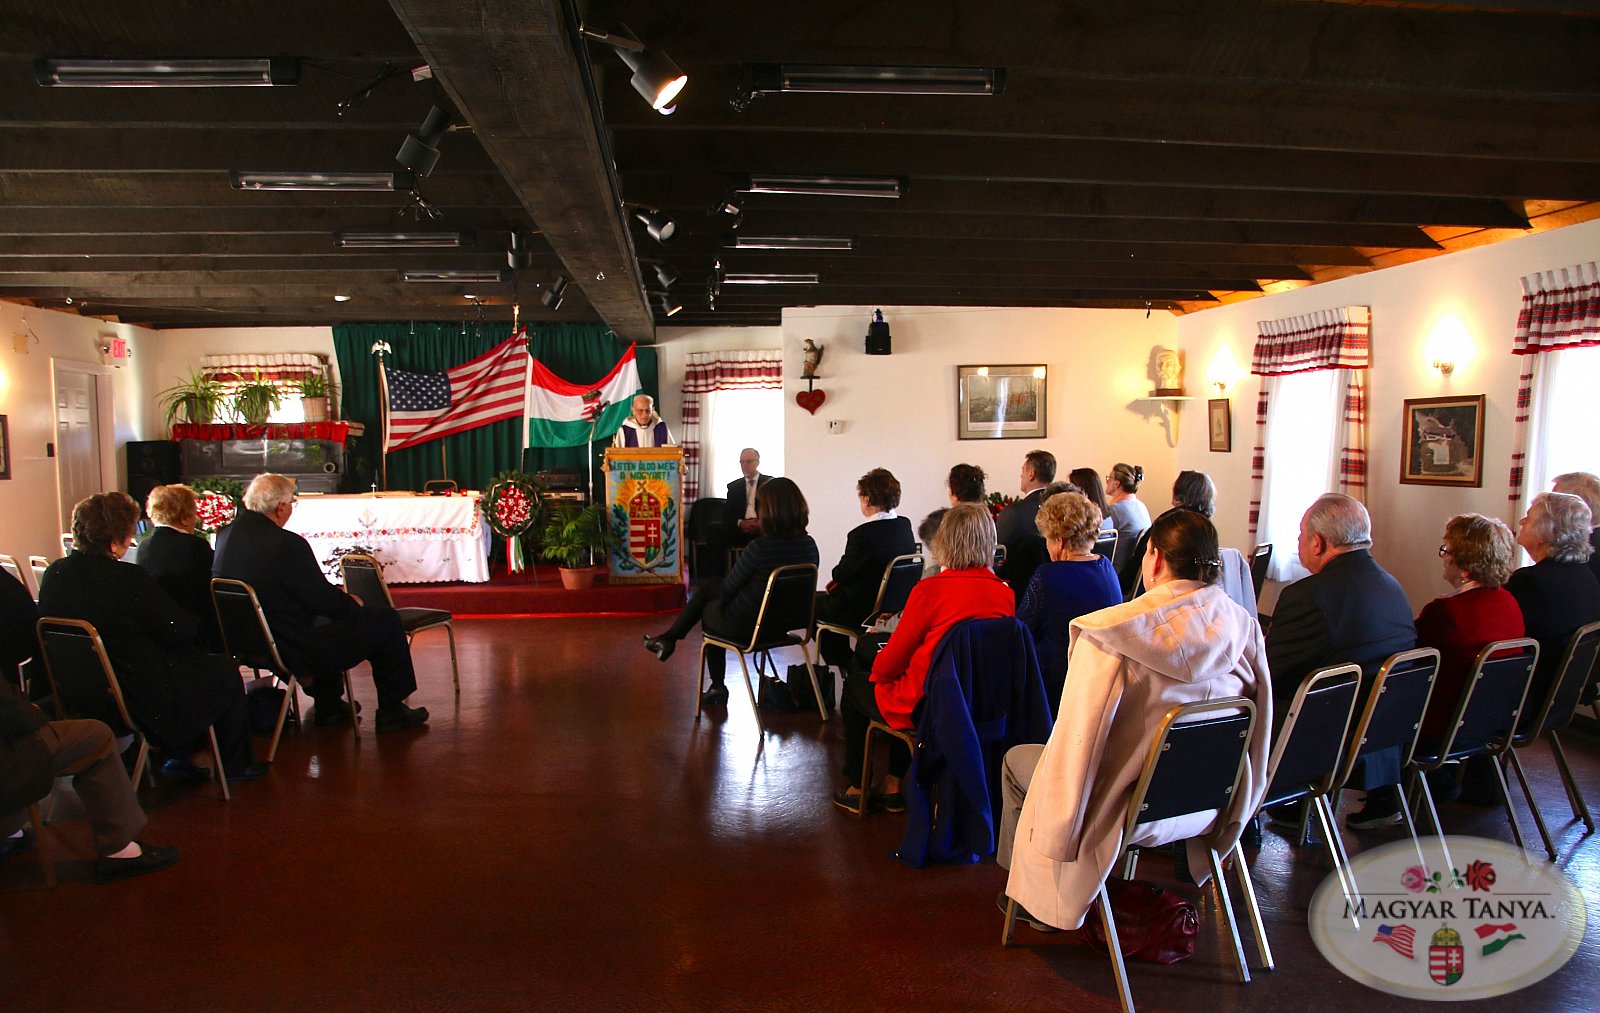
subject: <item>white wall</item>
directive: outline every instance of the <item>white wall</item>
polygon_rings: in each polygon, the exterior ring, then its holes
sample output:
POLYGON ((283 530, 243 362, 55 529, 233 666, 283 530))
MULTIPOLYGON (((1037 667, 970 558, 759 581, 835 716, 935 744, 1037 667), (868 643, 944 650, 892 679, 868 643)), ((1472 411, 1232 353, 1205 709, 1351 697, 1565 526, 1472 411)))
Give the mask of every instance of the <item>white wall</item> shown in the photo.
MULTIPOLYGON (((1369 305, 1372 310, 1372 365, 1368 380, 1368 505, 1373 517, 1376 559, 1401 581, 1416 608, 1445 591, 1435 550, 1445 521, 1455 513, 1478 512, 1511 520, 1507 501, 1514 407, 1521 362, 1510 351, 1521 298, 1521 276, 1600 259, 1600 220, 1185 316, 1176 325, 1194 388, 1204 381, 1216 356, 1229 356, 1247 371, 1258 322, 1344 305, 1369 305), (1486 394, 1483 487, 1445 488, 1399 484, 1400 424, 1404 398, 1486 394), (1453 374, 1445 376, 1431 366, 1434 345, 1445 337, 1462 346, 1453 374)), ((1254 413, 1260 379, 1246 375, 1227 389, 1233 403, 1234 451, 1228 455, 1209 453, 1204 423, 1184 428, 1177 454, 1179 467, 1207 470, 1218 483, 1221 507, 1217 519, 1225 544, 1247 545, 1251 451, 1255 441, 1254 413)))
POLYGON ((24 558, 27 554, 59 555, 60 501, 55 460, 47 454, 47 446, 56 441, 52 361, 88 364, 95 371, 101 370, 99 348, 103 336, 118 335, 129 343, 133 356, 128 366, 103 369, 111 385, 112 418, 109 431, 115 445, 103 446, 105 476, 119 486, 125 481, 126 463, 121 447, 129 440, 146 438, 145 413, 140 406, 154 398, 142 364, 158 337, 155 332, 124 324, 113 324, 61 312, 0 302, 0 413, 8 417, 11 478, 0 482, 0 552, 24 558))
POLYGON ((865 356, 864 339, 873 306, 788 309, 784 316, 786 470, 807 495, 824 574, 841 555, 848 530, 861 521, 854 490, 857 479, 873 467, 888 467, 903 485, 901 512, 917 524, 929 511, 949 504, 944 483, 951 465, 973 463, 988 473, 988 489, 1016 496, 1021 460, 1030 449, 1047 449, 1057 457, 1061 477, 1079 465, 1103 472, 1118 460, 1144 465, 1148 481, 1140 497, 1157 510, 1166 505, 1175 471, 1163 428, 1137 400, 1153 389, 1152 348, 1176 346, 1175 320, 1169 314, 1085 309, 883 308, 891 328, 893 355, 865 356), (981 364, 1045 364, 1048 368, 1047 438, 1040 440, 958 440, 956 434, 957 366, 981 364), (804 389, 801 344, 807 337, 826 347, 816 386, 827 398, 814 417, 796 404, 793 396, 804 389), (842 421, 842 435, 828 435, 827 421, 842 421))

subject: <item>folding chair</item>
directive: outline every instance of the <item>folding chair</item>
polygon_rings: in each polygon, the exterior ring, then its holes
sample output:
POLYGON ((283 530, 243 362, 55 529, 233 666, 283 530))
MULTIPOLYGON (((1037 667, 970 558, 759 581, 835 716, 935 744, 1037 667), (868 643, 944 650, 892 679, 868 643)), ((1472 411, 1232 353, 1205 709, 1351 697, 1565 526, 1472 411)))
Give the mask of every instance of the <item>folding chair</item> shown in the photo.
POLYGON ((925 563, 920 552, 895 556, 886 566, 870 611, 860 627, 851 628, 828 622, 817 622, 816 634, 826 631, 846 637, 853 645, 862 633, 873 626, 884 616, 895 615, 903 611, 911 593, 922 576, 925 563))
MULTIPOLYGON (((1364 701, 1346 739, 1343 758, 1327 794, 1326 809, 1332 823, 1328 846, 1334 862, 1353 883, 1354 875, 1337 821, 1338 801, 1337 792, 1346 786, 1359 760, 1392 749, 1399 749, 1402 773, 1413 756, 1427 704, 1440 663, 1439 651, 1430 647, 1396 653, 1386 660, 1364 693, 1364 701)), ((1415 842, 1415 829, 1406 806, 1402 805, 1399 812, 1415 842)))
POLYGON ((432 479, 424 482, 422 493, 426 495, 440 495, 453 494, 458 491, 458 484, 455 480, 445 479, 432 479))
POLYGON ((1093 552, 1108 559, 1114 559, 1119 539, 1119 533, 1114 529, 1100 531, 1093 547, 1093 552))
POLYGON ((70 532, 61 532, 59 541, 62 551, 63 557, 71 554, 74 546, 74 535, 70 532))
POLYGON ((1517 753, 1547 734, 1574 814, 1593 833, 1595 825, 1568 763, 1558 733, 1573 719, 1580 697, 1587 689, 1600 649, 1600 622, 1579 627, 1568 645, 1556 677, 1542 700, 1524 703, 1523 718, 1511 743, 1513 748, 1507 753, 1547 849, 1552 858, 1556 857, 1542 814, 1532 794, 1517 753))
MULTIPOLYGON (((37 628, 47 673, 58 712, 65 716, 96 719, 105 723, 119 740, 130 735, 139 744, 131 779, 135 786, 148 770, 149 738, 132 720, 114 670, 94 625, 82 620, 52 617, 38 619, 37 628)), ((207 728, 213 764, 212 773, 223 801, 230 800, 230 795, 214 728, 207 728)))
POLYGON ((1259 600, 1273 554, 1273 543, 1260 543, 1255 546, 1250 558, 1250 568, 1254 592, 1259 600))
MULTIPOLYGON (((1479 651, 1461 697, 1454 706, 1446 735, 1442 743, 1422 739, 1410 765, 1413 787, 1425 801, 1437 837, 1444 834, 1425 774, 1450 762, 1486 755, 1493 762, 1501 794, 1518 848, 1525 847, 1506 787, 1501 757, 1509 749, 1520 718, 1539 653, 1538 641, 1523 638, 1488 643, 1479 651)), ((1554 859, 1554 850, 1546 836, 1547 848, 1554 859)))
POLYGON ((0 569, 14 578, 37 600, 37 593, 30 583, 28 579, 15 557, 7 554, 0 554, 0 569))
POLYGON ((755 626, 747 642, 738 642, 706 632, 703 638, 698 663, 697 720, 703 710, 698 698, 705 689, 706 655, 708 649, 732 650, 738 653, 752 708, 764 739, 764 729, 746 657, 784 647, 800 647, 821 718, 826 723, 828 715, 808 647, 814 622, 814 608, 818 567, 814 564, 791 564, 778 567, 769 573, 755 626), (796 637, 793 631, 803 631, 796 637))
POLYGON ((1002 543, 996 545, 992 567, 996 572, 1005 565, 1008 552, 1007 547, 1002 543))
POLYGON ((36 602, 42 585, 42 579, 50 564, 50 560, 46 556, 30 555, 28 561, 32 576, 32 589, 36 602))
MULTIPOLYGON (((1243 697, 1232 697, 1171 708, 1164 718, 1156 734, 1128 804, 1121 840, 1134 841, 1140 825, 1216 809, 1219 821, 1228 820, 1245 767, 1256 714, 1253 702, 1243 697)), ((1224 874, 1222 859, 1213 847, 1207 849, 1218 908, 1229 930, 1232 953, 1240 983, 1249 983, 1250 974, 1224 874)), ((1107 888, 1102 883, 1097 899, 1123 1010, 1132 1013, 1134 1006, 1107 888)), ((1229 851, 1253 929, 1263 969, 1273 970, 1274 962, 1259 913, 1252 881, 1241 848, 1229 851)), ((1001 944, 1010 946, 1016 918, 1017 901, 1008 897, 1001 944)), ((1131 875, 1138 848, 1130 847, 1126 874, 1131 875)))
POLYGON ((396 608, 382 573, 382 564, 369 554, 351 553, 340 557, 341 575, 346 592, 371 605, 384 605, 397 610, 409 644, 416 635, 435 629, 443 629, 448 636, 455 690, 459 695, 460 687, 456 648, 453 631, 453 615, 450 611, 418 607, 396 608))
MULTIPOLYGON (((299 724, 299 709, 296 691, 302 680, 283 662, 267 620, 252 587, 245 582, 223 578, 213 578, 211 582, 212 597, 226 653, 238 664, 251 668, 258 680, 263 670, 285 687, 285 698, 279 709, 267 757, 267 763, 273 763, 289 710, 293 706, 299 724)), ((359 740, 359 716, 354 713, 355 703, 348 670, 341 672, 346 698, 350 702, 353 732, 359 740)))

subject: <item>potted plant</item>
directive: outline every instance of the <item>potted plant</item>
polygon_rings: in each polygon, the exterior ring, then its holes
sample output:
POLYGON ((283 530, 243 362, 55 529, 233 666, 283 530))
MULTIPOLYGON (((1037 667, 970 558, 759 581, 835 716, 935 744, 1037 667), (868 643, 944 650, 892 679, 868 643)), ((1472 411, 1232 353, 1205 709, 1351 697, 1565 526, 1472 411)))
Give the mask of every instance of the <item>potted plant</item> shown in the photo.
POLYGON ((541 554, 544 558, 558 563, 564 587, 573 590, 586 589, 592 585, 596 573, 590 562, 597 556, 601 558, 618 541, 610 526, 609 516, 602 503, 581 508, 568 502, 555 507, 548 516, 542 534, 541 554))
POLYGON ((164 410, 166 424, 170 427, 179 421, 197 425, 211 423, 224 396, 223 388, 220 383, 202 373, 191 370, 187 379, 179 384, 159 393, 158 400, 164 410))
POLYGON ((259 426, 265 424, 272 411, 281 405, 284 395, 276 385, 263 379, 258 371, 255 378, 239 387, 229 402, 230 410, 246 425, 259 426))
POLYGON ((304 375, 297 384, 304 413, 304 419, 307 423, 328 421, 330 417, 330 402, 334 387, 322 372, 304 375))

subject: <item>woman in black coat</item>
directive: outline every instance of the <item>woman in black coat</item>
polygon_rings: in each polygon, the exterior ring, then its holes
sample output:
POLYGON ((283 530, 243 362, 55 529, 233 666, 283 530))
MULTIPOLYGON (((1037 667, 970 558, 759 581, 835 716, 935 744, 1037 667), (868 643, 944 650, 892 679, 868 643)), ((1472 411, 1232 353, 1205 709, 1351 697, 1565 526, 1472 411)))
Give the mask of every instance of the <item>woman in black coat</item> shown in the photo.
POLYGON ((202 645, 214 651, 223 647, 209 591, 214 555, 208 540, 196 534, 198 522, 198 499, 192 488, 181 484, 157 486, 148 496, 146 509, 155 526, 138 545, 136 560, 181 608, 193 615, 199 623, 202 645))
POLYGON ((1517 541, 1536 562, 1513 573, 1505 586, 1521 607, 1527 636, 1540 642, 1539 660, 1528 695, 1527 713, 1535 713, 1554 679, 1572 635, 1581 626, 1600 620, 1600 586, 1587 564, 1593 550, 1589 544, 1590 512, 1582 498, 1564 493, 1545 493, 1535 496, 1519 525, 1517 541))
POLYGON ((200 747, 208 725, 216 729, 226 775, 232 780, 259 776, 265 769, 254 764, 241 679, 236 664, 195 648, 198 624, 144 569, 120 561, 131 543, 140 510, 131 498, 118 492, 94 495, 76 504, 73 514, 74 549, 69 556, 50 565, 41 580, 39 610, 42 616, 81 619, 92 623, 100 635, 123 692, 130 716, 163 753, 180 758, 200 747))
MULTIPOLYGON (((894 514, 901 500, 901 485, 889 470, 876 467, 861 477, 856 487, 860 512, 867 519, 849 532, 843 555, 832 571, 832 578, 817 599, 815 620, 848 628, 856 626, 869 619, 886 567, 894 558, 915 552, 915 538, 909 519, 894 514)), ((824 631, 818 636, 818 647, 824 662, 844 670, 853 650, 848 640, 838 634, 824 631)))

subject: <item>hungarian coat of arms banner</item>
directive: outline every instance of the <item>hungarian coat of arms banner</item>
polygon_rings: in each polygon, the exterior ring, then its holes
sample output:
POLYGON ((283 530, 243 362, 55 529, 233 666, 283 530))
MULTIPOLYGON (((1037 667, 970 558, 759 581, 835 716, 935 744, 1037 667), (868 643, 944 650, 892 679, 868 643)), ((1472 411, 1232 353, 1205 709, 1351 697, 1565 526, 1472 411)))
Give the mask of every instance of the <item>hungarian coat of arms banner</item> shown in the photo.
POLYGON ((613 448, 606 451, 607 474, 606 503, 617 540, 610 557, 609 573, 611 583, 678 583, 682 577, 682 450, 676 447, 651 448, 613 448))

